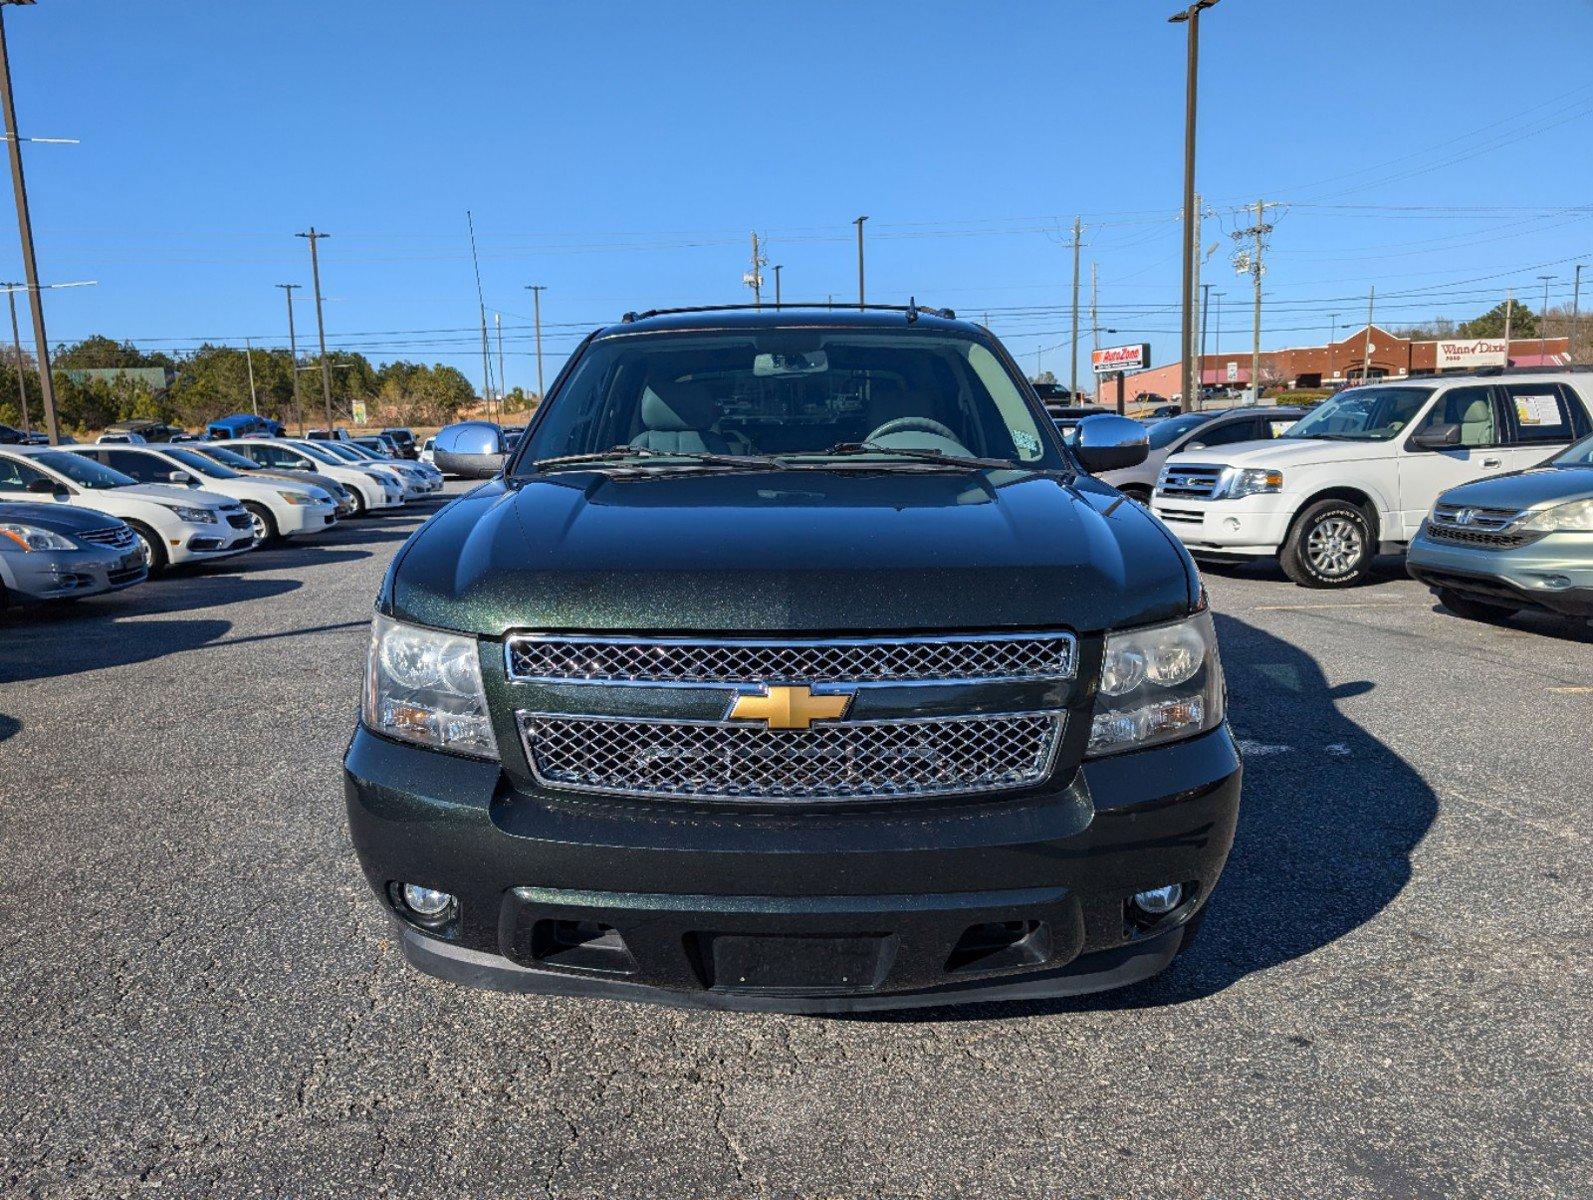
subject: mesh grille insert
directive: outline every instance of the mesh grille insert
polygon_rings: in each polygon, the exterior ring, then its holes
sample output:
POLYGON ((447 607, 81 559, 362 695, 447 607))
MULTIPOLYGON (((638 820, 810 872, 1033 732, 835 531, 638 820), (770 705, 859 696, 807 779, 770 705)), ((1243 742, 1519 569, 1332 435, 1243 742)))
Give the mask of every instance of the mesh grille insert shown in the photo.
POLYGON ((706 722, 601 718, 521 713, 520 724, 528 758, 539 781, 548 786, 643 797, 745 800, 812 800, 930 796, 1007 790, 1036 785, 1047 777, 1063 722, 1060 713, 1039 713, 827 723, 799 732, 706 722))

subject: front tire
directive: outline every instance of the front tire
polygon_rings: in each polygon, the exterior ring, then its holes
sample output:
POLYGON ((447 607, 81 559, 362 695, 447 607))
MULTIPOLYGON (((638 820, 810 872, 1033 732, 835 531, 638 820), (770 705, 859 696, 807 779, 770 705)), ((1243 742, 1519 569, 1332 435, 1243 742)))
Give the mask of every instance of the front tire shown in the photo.
POLYGON ((1521 608, 1507 603, 1495 604, 1474 599, 1450 589, 1438 589, 1435 594, 1441 605, 1457 616, 1467 619, 1489 622, 1498 622, 1514 616, 1521 608))
POLYGON ((134 521, 127 521, 139 540, 140 546, 149 575, 153 576, 165 569, 169 562, 162 539, 149 527, 134 521))
POLYGON ((280 538, 280 530, 272 513, 262 505, 247 500, 244 505, 250 516, 253 524, 256 544, 263 544, 276 541, 280 538))
POLYGON ((1297 585, 1313 588, 1347 587, 1359 582, 1369 573, 1375 554, 1376 543, 1371 520, 1363 509, 1348 501, 1328 498, 1308 506, 1295 521, 1279 556, 1279 562, 1286 575, 1297 585))
POLYGON ((368 511, 368 505, 359 486, 352 486, 350 490, 355 506, 352 516, 356 518, 364 517, 368 511))

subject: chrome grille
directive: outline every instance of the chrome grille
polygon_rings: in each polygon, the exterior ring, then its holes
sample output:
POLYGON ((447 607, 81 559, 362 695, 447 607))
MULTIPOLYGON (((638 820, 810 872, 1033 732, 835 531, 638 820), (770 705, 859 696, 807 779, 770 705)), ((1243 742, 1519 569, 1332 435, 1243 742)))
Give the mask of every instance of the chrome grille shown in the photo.
POLYGON ((1189 499, 1211 499, 1215 494, 1222 475, 1223 467, 1194 464, 1169 464, 1163 469, 1156 488, 1156 495, 1174 498, 1189 499))
POLYGON ((1437 504, 1432 514, 1431 525, 1484 531, 1499 531, 1510 525, 1525 514, 1522 510, 1489 508, 1463 505, 1437 504))
POLYGON ((1076 666, 1076 639, 1065 633, 831 640, 687 639, 609 639, 586 636, 514 635, 507 640, 506 653, 509 678, 521 681, 717 684, 762 684, 780 682, 869 684, 987 680, 1033 680, 1072 679, 1076 666))
POLYGON ((1431 539, 1447 543, 1495 549, 1508 549, 1530 544, 1543 535, 1510 528, 1526 515, 1526 510, 1488 508, 1453 504, 1438 504, 1427 522, 1427 533, 1431 539))
POLYGON ((839 722, 815 725, 802 733, 723 723, 521 713, 519 719, 527 757, 539 782, 550 787, 625 796, 720 801, 812 801, 922 797, 1003 791, 1036 785, 1048 776, 1061 732, 1063 716, 1053 713, 839 722))
POLYGON ((127 549, 134 546, 136 537, 131 528, 125 525, 120 525, 78 532, 74 535, 84 541, 119 549, 127 549))

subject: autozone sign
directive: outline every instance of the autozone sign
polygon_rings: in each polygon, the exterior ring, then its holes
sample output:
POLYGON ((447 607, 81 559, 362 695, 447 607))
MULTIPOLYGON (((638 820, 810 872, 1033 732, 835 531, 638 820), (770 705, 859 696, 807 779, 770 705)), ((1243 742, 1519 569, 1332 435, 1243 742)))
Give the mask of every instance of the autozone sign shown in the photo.
POLYGON ((1478 339, 1469 341, 1436 341, 1436 367, 1440 369, 1507 365, 1507 343, 1502 339, 1478 339))
POLYGON ((1099 375, 1142 371, 1148 368, 1150 363, 1150 344, 1135 344, 1097 349, 1092 352, 1092 367, 1095 374, 1099 375))

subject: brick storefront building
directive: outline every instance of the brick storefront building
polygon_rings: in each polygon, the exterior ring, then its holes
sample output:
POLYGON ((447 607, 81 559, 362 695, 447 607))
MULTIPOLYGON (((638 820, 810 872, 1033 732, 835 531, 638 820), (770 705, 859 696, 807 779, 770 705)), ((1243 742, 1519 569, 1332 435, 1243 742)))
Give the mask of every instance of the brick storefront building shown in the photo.
MULTIPOLYGON (((1440 341, 1411 341, 1374 325, 1353 332, 1330 344, 1263 351, 1260 357, 1262 386, 1270 390, 1332 388, 1360 382, 1370 341, 1370 379, 1397 378, 1449 369, 1440 366, 1440 341)), ((1251 355, 1248 349, 1203 355, 1201 376, 1203 386, 1241 390, 1250 387, 1251 355)), ((1507 355, 1509 366, 1555 368, 1569 362, 1568 338, 1511 338, 1507 355)), ((1181 364, 1176 362, 1125 377, 1125 393, 1130 399, 1144 392, 1170 397, 1181 391, 1181 364)), ((1115 396, 1115 382, 1102 380, 1097 389, 1108 402, 1115 396)), ((1442 345, 1454 348, 1468 339, 1448 339, 1442 345)), ((1458 372, 1475 368, 1460 365, 1458 372)), ((1445 361, 1454 357, 1451 349, 1445 361)), ((1503 338, 1495 342, 1502 348, 1503 338)))

